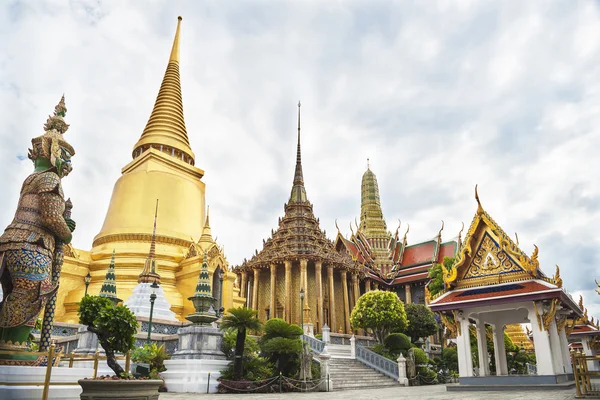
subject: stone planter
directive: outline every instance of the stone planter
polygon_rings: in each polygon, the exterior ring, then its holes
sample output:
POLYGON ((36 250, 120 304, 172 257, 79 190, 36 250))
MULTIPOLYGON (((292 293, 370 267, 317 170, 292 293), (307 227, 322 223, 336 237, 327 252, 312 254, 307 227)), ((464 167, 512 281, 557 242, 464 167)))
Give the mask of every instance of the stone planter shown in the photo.
POLYGON ((140 400, 158 400, 159 396, 158 388, 163 384, 163 380, 102 380, 82 379, 77 381, 82 388, 82 392, 80 396, 80 400, 110 400, 108 399, 123 400, 131 399, 140 400))

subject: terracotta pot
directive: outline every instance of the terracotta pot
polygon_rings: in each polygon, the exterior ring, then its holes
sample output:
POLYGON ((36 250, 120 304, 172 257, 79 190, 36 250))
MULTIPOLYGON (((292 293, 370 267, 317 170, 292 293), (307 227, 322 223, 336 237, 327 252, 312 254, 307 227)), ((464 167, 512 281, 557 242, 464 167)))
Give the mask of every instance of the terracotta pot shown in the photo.
POLYGON ((115 399, 124 400, 130 399, 141 400, 158 400, 159 396, 158 388, 163 384, 163 380, 102 380, 82 379, 77 381, 83 390, 80 396, 81 400, 115 399))

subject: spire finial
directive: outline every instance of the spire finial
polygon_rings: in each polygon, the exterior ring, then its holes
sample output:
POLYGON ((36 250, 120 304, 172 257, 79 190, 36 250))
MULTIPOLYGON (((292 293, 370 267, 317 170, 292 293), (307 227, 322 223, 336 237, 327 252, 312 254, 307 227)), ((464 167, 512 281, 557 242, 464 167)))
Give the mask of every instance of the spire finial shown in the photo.
POLYGON ((169 60, 169 62, 175 62, 179 63, 180 43, 180 26, 182 19, 181 15, 180 17, 179 15, 177 26, 176 33, 173 44, 172 49, 169 60))
POLYGON ((103 282, 102 286, 100 290, 99 296, 108 298, 116 304, 123 301, 117 297, 117 291, 115 269, 115 250, 113 249, 111 260, 103 282))
POLYGON ((160 277, 156 270, 155 250, 156 248, 156 231, 157 219, 158 207, 159 199, 156 199, 156 203, 154 220, 153 231, 151 239, 150 249, 148 257, 145 262, 144 268, 142 272, 138 278, 138 283, 146 283, 155 282, 160 284, 160 277))
POLYGON ((370 160, 371 159, 367 158, 367 169, 370 169, 370 160))
POLYGON ((167 154, 188 164, 193 165, 195 157, 190 145, 184 118, 182 93, 179 66, 181 17, 179 16, 175 36, 166 70, 151 114, 139 140, 134 146, 132 156, 135 159, 151 148, 160 149, 163 154, 167 154))
POLYGON ((301 104, 299 100, 298 105, 298 136, 296 164, 292 190, 290 198, 290 203, 302 203, 307 201, 306 192, 304 186, 302 169, 301 158, 301 133, 300 114, 300 110, 301 104))
POLYGON ((479 215, 483 214, 484 210, 483 209, 479 198, 477 189, 478 185, 476 183, 475 190, 475 198, 478 204, 477 214, 479 215))
POLYGON ((209 206, 207 206, 206 217, 205 223, 205 227, 210 227, 209 222, 209 206))

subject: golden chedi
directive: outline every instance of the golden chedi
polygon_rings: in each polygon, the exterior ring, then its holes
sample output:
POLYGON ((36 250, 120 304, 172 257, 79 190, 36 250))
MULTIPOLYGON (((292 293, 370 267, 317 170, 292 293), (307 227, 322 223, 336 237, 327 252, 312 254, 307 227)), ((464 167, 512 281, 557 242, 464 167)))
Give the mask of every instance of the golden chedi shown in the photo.
POLYGON ((527 352, 532 352, 534 349, 533 344, 525 332, 520 324, 511 324, 506 326, 505 331, 508 337, 512 340, 513 344, 527 352))
POLYGON ((147 260, 153 235, 154 216, 157 199, 161 203, 156 225, 154 257, 164 293, 178 319, 183 320, 186 315, 195 312, 192 303, 186 299, 194 293, 203 253, 207 251, 209 271, 215 285, 215 296, 221 292, 225 309, 234 306, 233 289, 235 274, 227 271, 228 263, 221 249, 212 238, 205 209, 205 184, 201 181, 205 172, 195 166, 195 156, 190 146, 184 119, 179 67, 181 17, 179 17, 174 41, 165 74, 153 110, 141 136, 133 148, 132 161, 122 168, 122 176, 116 181, 103 226, 95 237, 90 253, 68 248, 58 301, 57 320, 63 322, 77 322, 77 303, 84 294, 83 278, 89 270, 92 278, 88 293, 92 295, 98 294, 113 251, 116 255, 115 264, 119 297, 126 300, 130 297, 147 260), (224 271, 222 289, 218 277, 218 271, 224 271))

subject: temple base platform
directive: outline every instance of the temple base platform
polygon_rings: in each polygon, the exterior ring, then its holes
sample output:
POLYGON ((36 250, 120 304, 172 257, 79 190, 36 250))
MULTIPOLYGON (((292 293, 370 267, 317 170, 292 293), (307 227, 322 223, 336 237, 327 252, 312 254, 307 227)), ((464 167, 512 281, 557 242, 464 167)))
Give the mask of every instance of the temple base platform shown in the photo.
POLYGON ((168 391, 171 392, 216 393, 219 382, 217 380, 221 375, 220 371, 225 369, 231 361, 225 360, 203 359, 174 359, 165 361, 165 366, 167 370, 161 373, 168 391))
MULTIPOLYGON (((0 399, 5 400, 38 400, 42 398, 43 388, 47 367, 13 366, 0 366, 0 399)), ((58 400, 79 400, 82 389, 77 380, 93 376, 93 368, 76 368, 54 367, 52 371, 49 389, 49 399, 58 400)))
POLYGON ((500 376, 478 377, 463 377, 459 378, 459 384, 446 386, 447 391, 497 391, 528 390, 567 390, 575 387, 575 383, 573 374, 560 374, 558 375, 516 375, 500 376))

